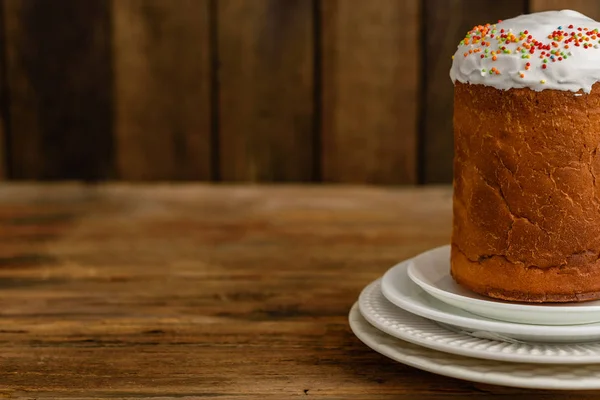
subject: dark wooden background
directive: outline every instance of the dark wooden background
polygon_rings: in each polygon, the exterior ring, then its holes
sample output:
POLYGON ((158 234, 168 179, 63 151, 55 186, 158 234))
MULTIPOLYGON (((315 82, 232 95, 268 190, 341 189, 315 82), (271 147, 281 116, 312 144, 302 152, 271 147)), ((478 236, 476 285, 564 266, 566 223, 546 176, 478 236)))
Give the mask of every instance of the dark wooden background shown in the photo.
POLYGON ((452 171, 452 85, 447 74, 458 39, 474 25, 538 10, 572 8, 600 19, 600 0, 131 0, 0 0, 0 175, 3 179, 170 180, 291 182, 341 182, 387 184, 450 182, 452 171))

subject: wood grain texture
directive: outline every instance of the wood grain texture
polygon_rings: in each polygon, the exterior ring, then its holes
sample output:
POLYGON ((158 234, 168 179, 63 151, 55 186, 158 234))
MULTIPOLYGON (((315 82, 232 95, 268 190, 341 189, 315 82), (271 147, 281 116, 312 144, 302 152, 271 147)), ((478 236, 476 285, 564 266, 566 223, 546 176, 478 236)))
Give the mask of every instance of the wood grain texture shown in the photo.
POLYGON ((425 25, 436 28, 427 30, 425 52, 425 72, 426 76, 424 90, 423 143, 424 183, 452 182, 453 141, 452 121, 453 109, 453 86, 448 74, 452 63, 451 58, 455 51, 458 43, 473 26, 516 16, 526 12, 528 0, 495 1, 465 0, 425 0, 425 25))
POLYGON ((323 176, 325 181, 339 182, 394 183, 412 183, 416 181, 417 163, 416 154, 420 66, 419 49, 420 9, 418 0, 381 0, 354 2, 339 0, 321 1, 323 107, 322 116, 323 176))
POLYGON ((95 179, 104 178, 111 175, 112 135, 112 75, 108 2, 101 0, 61 0, 57 1, 33 0, 5 0, 1 4, 4 8, 4 21, 6 45, 6 73, 10 97, 9 110, 12 176, 16 178, 35 179, 95 179))
POLYGON ((211 153, 210 57, 209 0, 112 0, 114 66, 115 74, 115 123, 116 157, 118 177, 127 180, 177 180, 210 179, 211 153))
POLYGON ((8 107, 7 100, 8 102, 7 84, 5 70, 6 61, 5 42, 5 31, 3 22, 4 20, 4 10, 0 2, 0 180, 6 179, 8 174, 6 139, 7 137, 6 133, 7 121, 8 107))
POLYGON ((568 9, 580 12, 595 20, 600 20, 600 3, 593 0, 530 0, 530 11, 535 12, 553 10, 559 10, 568 9))
POLYGON ((219 0, 217 4, 217 18, 219 70, 219 83, 220 173, 223 180, 266 181, 311 181, 314 175, 313 160, 314 98, 313 85, 313 4, 311 0, 219 0))
POLYGON ((1 351, 0 396, 8 398, 94 399, 99 398, 140 399, 210 398, 277 399, 305 396, 340 399, 478 399, 484 394, 500 400, 596 399, 599 393, 532 391, 477 384, 433 375, 390 361, 366 347, 348 331, 347 314, 362 288, 399 260, 448 242, 451 224, 451 188, 409 189, 403 190, 323 187, 149 186, 3 185, 0 208, 0 289, 1 351))

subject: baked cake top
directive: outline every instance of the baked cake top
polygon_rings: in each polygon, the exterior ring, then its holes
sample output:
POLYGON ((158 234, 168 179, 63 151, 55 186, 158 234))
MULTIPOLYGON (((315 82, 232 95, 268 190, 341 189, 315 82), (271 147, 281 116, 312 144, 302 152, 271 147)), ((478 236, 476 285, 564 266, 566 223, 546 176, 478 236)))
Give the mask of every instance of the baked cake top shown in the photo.
POLYGON ((536 91, 552 89, 576 92, 580 90, 589 93, 594 83, 600 80, 600 24, 580 13, 570 10, 541 12, 523 15, 496 23, 476 26, 470 30, 459 44, 453 59, 450 75, 453 82, 480 84, 504 90, 512 88, 530 88, 536 91))

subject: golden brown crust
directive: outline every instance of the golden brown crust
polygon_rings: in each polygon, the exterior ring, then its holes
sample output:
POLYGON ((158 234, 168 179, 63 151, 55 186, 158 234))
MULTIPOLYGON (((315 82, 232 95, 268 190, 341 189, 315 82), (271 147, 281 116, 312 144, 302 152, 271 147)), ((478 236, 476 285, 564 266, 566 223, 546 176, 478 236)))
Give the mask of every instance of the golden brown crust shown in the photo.
POLYGON ((548 90, 537 92, 527 89, 512 89, 504 92, 491 87, 456 83, 455 90, 454 129, 455 141, 454 217, 452 243, 452 274, 459 283, 477 292, 502 299, 534 302, 553 301, 583 301, 600 297, 600 182, 595 182, 600 175, 600 85, 596 84, 589 95, 576 96, 571 92, 548 90))
POLYGON ((589 265, 585 268, 569 267, 554 267, 546 269, 534 268, 526 268, 523 264, 507 262, 502 256, 495 256, 479 262, 474 262, 468 259, 456 246, 452 246, 452 275, 459 284, 477 293, 491 297, 509 301, 530 302, 576 302, 594 300, 600 298, 600 285, 596 286, 595 290, 581 291, 583 287, 589 287, 589 282, 600 282, 600 263, 589 265))

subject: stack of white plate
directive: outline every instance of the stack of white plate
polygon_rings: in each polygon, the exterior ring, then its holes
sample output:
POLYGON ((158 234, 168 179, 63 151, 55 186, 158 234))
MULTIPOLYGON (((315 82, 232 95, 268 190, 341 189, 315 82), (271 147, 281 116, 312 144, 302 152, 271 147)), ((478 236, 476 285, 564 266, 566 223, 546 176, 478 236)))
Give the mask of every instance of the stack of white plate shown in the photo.
POLYGON ((394 266, 381 278, 365 287, 351 311, 349 318, 351 328, 358 338, 374 350, 399 362, 434 373, 477 382, 527 388, 556 389, 600 389, 600 301, 563 304, 524 304, 510 303, 479 296, 457 285, 449 274, 450 247, 445 245, 394 266))

